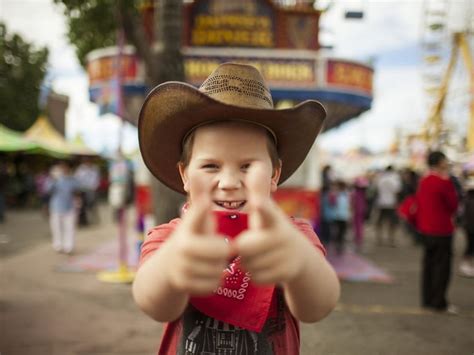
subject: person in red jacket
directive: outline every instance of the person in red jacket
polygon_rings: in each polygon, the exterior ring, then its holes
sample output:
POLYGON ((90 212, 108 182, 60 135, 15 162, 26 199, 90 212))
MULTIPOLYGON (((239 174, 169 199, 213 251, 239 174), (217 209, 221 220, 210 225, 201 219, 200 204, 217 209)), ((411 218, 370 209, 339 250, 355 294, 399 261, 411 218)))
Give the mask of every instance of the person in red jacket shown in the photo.
POLYGON ((455 187, 449 176, 449 164, 445 155, 439 151, 434 151, 429 154, 427 161, 430 171, 421 179, 416 193, 417 207, 417 228, 422 238, 424 245, 424 255, 422 269, 422 306, 433 310, 454 312, 454 307, 449 304, 446 296, 451 274, 453 233, 455 228, 453 221, 458 205, 458 200, 455 187))

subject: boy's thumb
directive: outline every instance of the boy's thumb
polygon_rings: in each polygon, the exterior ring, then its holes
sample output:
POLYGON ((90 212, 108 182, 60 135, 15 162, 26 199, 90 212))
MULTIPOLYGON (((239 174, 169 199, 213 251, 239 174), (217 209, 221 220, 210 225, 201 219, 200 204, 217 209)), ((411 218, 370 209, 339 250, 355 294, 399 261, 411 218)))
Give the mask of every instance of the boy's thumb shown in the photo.
POLYGON ((213 233, 215 228, 215 224, 214 219, 211 213, 211 208, 210 204, 206 201, 201 200, 193 204, 188 211, 188 221, 191 231, 197 234, 208 234, 213 233))
POLYGON ((252 229, 257 229, 268 228, 272 226, 275 222, 275 215, 271 208, 272 206, 271 200, 269 198, 264 200, 255 201, 251 207, 251 210, 249 218, 249 227, 252 229))

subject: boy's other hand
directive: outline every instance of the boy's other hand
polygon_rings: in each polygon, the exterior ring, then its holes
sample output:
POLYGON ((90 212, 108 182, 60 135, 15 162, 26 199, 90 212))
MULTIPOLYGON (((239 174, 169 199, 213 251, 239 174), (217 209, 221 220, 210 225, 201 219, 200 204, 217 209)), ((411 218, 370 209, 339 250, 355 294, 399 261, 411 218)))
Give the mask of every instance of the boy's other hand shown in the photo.
POLYGON ((241 234, 235 241, 236 250, 241 257, 241 261, 244 268, 251 273, 253 282, 264 284, 272 284, 283 283, 293 280, 304 269, 307 251, 311 250, 312 246, 305 236, 295 227, 289 218, 270 197, 266 189, 262 184, 262 173, 257 169, 249 171, 246 183, 248 200, 250 209, 249 214, 249 229, 241 234))
POLYGON ((211 210, 211 201, 204 198, 200 198, 198 203, 192 204, 184 217, 182 222, 169 241, 168 250, 172 262, 169 266, 167 276, 171 286, 180 291, 193 295, 202 295, 209 294, 219 286, 222 276, 222 272, 225 268, 231 253, 230 247, 223 237, 216 235, 215 230, 215 224, 211 210))

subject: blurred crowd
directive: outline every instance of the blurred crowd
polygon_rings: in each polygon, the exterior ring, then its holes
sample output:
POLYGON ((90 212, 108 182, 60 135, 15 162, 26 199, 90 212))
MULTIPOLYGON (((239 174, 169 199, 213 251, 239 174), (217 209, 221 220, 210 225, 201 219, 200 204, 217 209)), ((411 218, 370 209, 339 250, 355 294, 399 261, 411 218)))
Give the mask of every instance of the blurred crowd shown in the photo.
POLYGON ((126 163, 118 165, 116 161, 106 161, 102 159, 93 157, 82 157, 78 159, 60 160, 51 160, 40 162, 6 160, 0 161, 0 224, 5 220, 7 208, 40 208, 45 217, 49 219, 51 231, 53 248, 59 252, 70 254, 74 251, 74 239, 77 226, 83 227, 99 223, 100 219, 97 207, 100 200, 110 199, 109 192, 111 185, 115 192, 114 199, 111 204, 116 206, 117 192, 118 191, 119 204, 133 201, 133 175, 131 166, 122 156, 116 160, 126 163), (125 167, 119 169, 117 174, 117 166, 125 167), (115 181, 120 174, 119 178, 120 182, 115 181))
POLYGON ((89 190, 94 189, 98 198, 103 198, 107 196, 107 192, 109 181, 107 163, 103 159, 94 157, 86 157, 64 160, 41 156, 31 156, 8 157, 0 157, 0 194, 3 198, 4 205, 4 209, 9 208, 29 208, 44 207, 44 211, 47 212, 48 199, 48 195, 45 190, 47 183, 54 175, 55 166, 64 162, 70 166, 72 172, 81 183, 85 195, 89 194, 89 198, 84 196, 84 199, 90 198, 89 190))
MULTIPOLYGON (((329 164, 322 169, 320 202, 321 212, 319 228, 319 235, 324 244, 341 254, 349 247, 360 253, 365 251, 364 235, 365 225, 369 223, 374 226, 376 242, 379 246, 395 247, 402 236, 409 236, 415 245, 424 246, 423 234, 419 227, 420 219, 424 216, 418 216, 417 222, 417 202, 424 193, 420 189, 420 182, 433 172, 431 168, 421 173, 408 167, 397 169, 390 165, 381 170, 369 171, 362 175, 350 180, 340 178, 338 173, 329 164)), ((462 233, 465 237, 465 249, 463 259, 459 266, 459 273, 464 276, 474 277, 474 171, 462 170, 459 175, 453 175, 453 165, 447 164, 446 173, 454 189, 456 196, 456 206, 452 218, 447 212, 447 217, 452 219, 455 226, 462 229, 462 233)), ((429 219, 438 218, 427 213, 429 219)))

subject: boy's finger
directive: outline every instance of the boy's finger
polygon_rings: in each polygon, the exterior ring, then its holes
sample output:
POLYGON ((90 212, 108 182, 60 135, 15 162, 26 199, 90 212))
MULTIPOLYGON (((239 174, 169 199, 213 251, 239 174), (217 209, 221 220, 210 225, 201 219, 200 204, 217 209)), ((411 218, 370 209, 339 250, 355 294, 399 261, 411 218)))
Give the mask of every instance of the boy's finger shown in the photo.
POLYGON ((268 173, 265 168, 265 167, 260 164, 254 164, 248 171, 245 179, 246 193, 248 197, 248 202, 252 205, 256 205, 260 204, 264 201, 269 198, 268 184, 264 183, 268 178, 268 173))
POLYGON ((260 256, 264 254, 269 250, 271 239, 265 236, 262 238, 262 231, 255 231, 249 230, 242 233, 238 237, 233 243, 236 253, 246 259, 250 258, 254 258, 260 256))
POLYGON ((210 201, 206 201, 205 199, 195 201, 190 208, 187 213, 187 222, 192 232, 199 234, 208 234, 213 233, 215 228, 214 224, 214 220, 211 213, 211 206, 210 201))
POLYGON ((267 225, 268 219, 262 213, 261 209, 269 200, 269 193, 267 184, 264 183, 268 178, 268 172, 266 172, 265 167, 258 164, 253 164, 247 173, 245 184, 247 190, 246 192, 248 203, 250 209, 249 222, 249 228, 263 228, 267 225))
POLYGON ((199 239, 188 240, 187 243, 188 248, 185 251, 186 255, 195 260, 200 260, 204 262, 213 263, 221 261, 226 260, 230 257, 231 253, 231 248, 222 236, 214 236, 213 238, 209 238, 204 241, 199 239))
POLYGON ((256 204, 251 205, 249 220, 249 225, 251 229, 256 229, 269 228, 275 225, 278 217, 275 209, 274 204, 268 196, 265 200, 260 201, 256 204))
POLYGON ((188 212, 192 215, 188 218, 190 225, 191 230, 195 233, 200 234, 210 234, 215 232, 215 222, 213 217, 211 213, 211 206, 212 204, 210 187, 205 184, 200 184, 200 189, 195 189, 195 193, 191 207, 188 212))
POLYGON ((194 190, 193 201, 194 201, 198 203, 211 203, 211 193, 212 185, 211 185, 205 181, 197 180, 198 181, 194 181, 194 183, 190 181, 190 189, 194 190))

